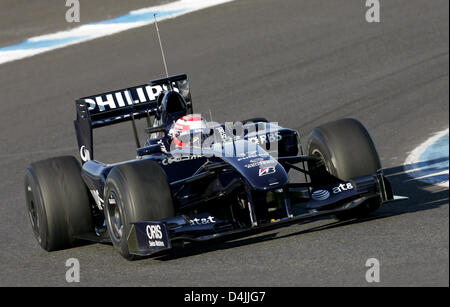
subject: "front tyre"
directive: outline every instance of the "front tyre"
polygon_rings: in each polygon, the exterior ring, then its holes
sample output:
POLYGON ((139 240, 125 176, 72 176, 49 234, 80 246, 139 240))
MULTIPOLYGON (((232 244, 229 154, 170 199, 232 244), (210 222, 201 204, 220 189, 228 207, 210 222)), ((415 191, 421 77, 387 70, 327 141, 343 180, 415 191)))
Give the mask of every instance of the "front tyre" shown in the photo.
POLYGON ((139 258, 129 253, 127 238, 131 230, 131 223, 146 221, 157 221, 174 216, 174 206, 168 181, 166 175, 161 167, 154 161, 145 160, 130 163, 117 166, 112 169, 107 178, 105 188, 105 217, 110 237, 114 246, 125 259, 132 260, 139 258))
MULTIPOLYGON (((307 147, 308 155, 314 155, 320 158, 324 167, 318 167, 313 163, 309 163, 309 169, 312 170, 311 179, 313 183, 321 183, 325 176, 320 170, 325 168, 326 172, 339 179, 346 181, 352 178, 360 177, 375 174, 381 167, 380 160, 373 141, 365 127, 358 120, 347 118, 328 123, 315 128, 310 134, 307 147)), ((336 215, 337 218, 342 220, 357 217, 365 216, 374 211, 380 206, 380 199, 376 198, 370 200, 353 210, 347 211, 336 215)))

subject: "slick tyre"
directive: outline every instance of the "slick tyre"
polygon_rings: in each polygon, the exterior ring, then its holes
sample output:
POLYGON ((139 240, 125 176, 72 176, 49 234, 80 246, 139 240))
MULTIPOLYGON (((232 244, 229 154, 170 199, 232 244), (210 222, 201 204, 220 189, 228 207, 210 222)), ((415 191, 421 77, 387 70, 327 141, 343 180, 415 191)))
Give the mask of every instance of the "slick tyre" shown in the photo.
POLYGON ((109 234, 112 242, 114 246, 125 259, 132 260, 141 258, 129 252, 127 239, 131 229, 131 223, 145 221, 156 221, 174 216, 174 207, 170 187, 165 172, 156 162, 147 160, 134 162, 117 166, 112 169, 107 178, 105 188, 105 217, 109 234))
POLYGON ((71 156, 62 156, 32 163, 27 169, 25 177, 25 187, 26 201, 29 218, 35 238, 43 249, 47 251, 54 251, 68 248, 81 244, 74 237, 79 234, 86 233, 93 230, 93 225, 90 207, 90 197, 81 177, 80 166, 77 160, 71 156))
POLYGON ((265 118, 261 117, 257 117, 255 118, 250 118, 242 121, 242 125, 243 123, 244 125, 248 123, 255 123, 262 122, 266 123, 270 122, 265 118))
MULTIPOLYGON (((327 172, 333 176, 345 181, 353 178, 375 174, 381 167, 380 160, 373 141, 365 127, 358 120, 347 118, 328 123, 315 128, 311 133, 308 139, 307 148, 308 154, 316 156, 320 158, 327 172)), ((355 209, 337 214, 336 218, 343 220, 352 218, 365 216, 374 211, 380 206, 380 199, 376 198, 368 201, 355 209)), ((310 177, 313 182, 320 182, 322 176, 313 172, 310 177)), ((316 169, 314 163, 310 163, 309 168, 313 170, 316 169)))

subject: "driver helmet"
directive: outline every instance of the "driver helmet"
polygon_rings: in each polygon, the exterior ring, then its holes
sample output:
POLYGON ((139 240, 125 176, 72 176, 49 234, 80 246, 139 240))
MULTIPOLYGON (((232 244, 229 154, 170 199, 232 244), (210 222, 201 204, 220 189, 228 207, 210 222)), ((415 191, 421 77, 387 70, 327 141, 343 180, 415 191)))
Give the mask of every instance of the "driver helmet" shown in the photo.
POLYGON ((182 117, 176 121, 170 130, 169 134, 172 138, 174 144, 179 147, 184 147, 188 145, 190 139, 190 135, 197 132, 202 133, 204 129, 208 127, 207 122, 201 115, 197 114, 190 114, 182 117))

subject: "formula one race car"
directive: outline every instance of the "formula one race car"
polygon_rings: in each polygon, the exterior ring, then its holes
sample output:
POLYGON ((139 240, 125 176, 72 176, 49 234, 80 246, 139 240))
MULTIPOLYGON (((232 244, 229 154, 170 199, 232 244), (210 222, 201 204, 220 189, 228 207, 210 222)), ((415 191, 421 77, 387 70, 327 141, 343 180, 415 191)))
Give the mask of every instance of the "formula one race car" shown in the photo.
POLYGON ((393 195, 390 183, 383 175, 378 155, 371 137, 361 123, 354 119, 344 119, 321 125, 313 130, 307 142, 307 154, 303 153, 298 131, 281 127, 262 118, 249 119, 238 123, 215 124, 206 122, 200 115, 194 114, 187 75, 176 75, 153 81, 149 84, 83 98, 76 101, 75 127, 82 166, 71 156, 56 157, 33 163, 26 169, 25 188, 27 206, 34 235, 43 249, 50 251, 73 247, 81 241, 111 242, 125 259, 134 259, 170 249, 185 242, 197 242, 227 238, 327 215, 341 219, 358 218, 375 210, 383 203, 404 199, 393 195), (93 129, 125 121, 131 121, 137 145, 137 159, 108 165, 93 159, 93 129), (146 117, 148 138, 144 146, 140 145, 135 121, 146 117), (300 182, 290 182, 288 172, 303 172, 300 182))

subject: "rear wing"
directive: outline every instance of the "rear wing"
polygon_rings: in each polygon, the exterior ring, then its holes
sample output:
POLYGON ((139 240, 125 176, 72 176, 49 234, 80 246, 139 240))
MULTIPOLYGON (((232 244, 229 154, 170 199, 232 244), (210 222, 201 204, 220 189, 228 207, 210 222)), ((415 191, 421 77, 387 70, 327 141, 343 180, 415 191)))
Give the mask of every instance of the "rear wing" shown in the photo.
POLYGON ((129 120, 132 114, 137 118, 143 117, 148 113, 155 113, 157 106, 156 102, 159 94, 163 91, 162 86, 141 85, 134 87, 119 90, 88 97, 81 98, 76 101, 77 115, 88 115, 91 122, 92 128, 96 128, 105 126, 129 120), (87 113, 79 114, 81 110, 87 111, 87 113))
POLYGON ((182 74, 152 81, 151 83, 81 98, 76 101, 76 118, 74 122, 81 159, 83 163, 89 160, 93 159, 93 129, 132 120, 139 119, 145 117, 150 118, 155 115, 158 107, 157 100, 160 94, 165 91, 172 90, 180 92, 188 104, 191 104, 191 98, 186 74, 182 74))

